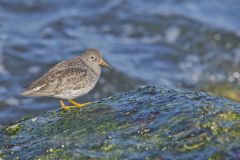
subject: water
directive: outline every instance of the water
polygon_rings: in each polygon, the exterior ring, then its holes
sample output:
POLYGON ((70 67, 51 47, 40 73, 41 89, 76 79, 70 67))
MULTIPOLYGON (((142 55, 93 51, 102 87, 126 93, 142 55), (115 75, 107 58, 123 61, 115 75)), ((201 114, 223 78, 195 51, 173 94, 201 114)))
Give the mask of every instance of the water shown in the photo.
POLYGON ((240 76, 239 70, 240 54, 240 2, 236 0, 212 0, 212 1, 168 0, 159 1, 141 0, 122 1, 118 0, 110 1, 110 0, 82 1, 70 0, 66 1, 62 0, 24 0, 20 1, 14 0, 0 0, 0 104, 0 124, 9 123, 27 114, 37 115, 51 108, 60 107, 54 98, 25 98, 18 95, 22 88, 43 74, 52 66, 62 60, 78 55, 84 48, 94 47, 99 49, 107 61, 112 66, 113 70, 105 70, 95 91, 77 100, 79 101, 94 100, 120 92, 129 90, 143 84, 152 84, 172 88, 196 90, 204 84, 222 82, 238 85, 240 76))

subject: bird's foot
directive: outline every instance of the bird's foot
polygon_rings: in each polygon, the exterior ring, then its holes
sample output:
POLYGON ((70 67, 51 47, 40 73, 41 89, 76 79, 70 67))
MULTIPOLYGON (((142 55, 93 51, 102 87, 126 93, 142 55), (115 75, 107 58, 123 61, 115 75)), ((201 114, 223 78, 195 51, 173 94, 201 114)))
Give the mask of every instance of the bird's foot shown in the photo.
POLYGON ((69 110, 73 108, 77 108, 74 106, 67 106, 63 105, 65 106, 61 106, 61 110, 69 110))
POLYGON ((64 100, 60 100, 61 110, 69 110, 73 108, 77 108, 74 106, 66 106, 63 101, 64 100))
POLYGON ((72 100, 68 100, 68 102, 75 106, 77 108, 81 108, 91 104, 91 102, 89 102, 81 104, 76 102, 72 100))

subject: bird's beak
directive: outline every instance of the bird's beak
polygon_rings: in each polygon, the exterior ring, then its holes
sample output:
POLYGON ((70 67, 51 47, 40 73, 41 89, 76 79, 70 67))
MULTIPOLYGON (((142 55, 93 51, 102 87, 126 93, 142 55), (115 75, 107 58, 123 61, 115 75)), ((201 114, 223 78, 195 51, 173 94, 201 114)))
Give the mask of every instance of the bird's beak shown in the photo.
POLYGON ((111 68, 102 58, 99 63, 101 65, 105 67, 111 68))

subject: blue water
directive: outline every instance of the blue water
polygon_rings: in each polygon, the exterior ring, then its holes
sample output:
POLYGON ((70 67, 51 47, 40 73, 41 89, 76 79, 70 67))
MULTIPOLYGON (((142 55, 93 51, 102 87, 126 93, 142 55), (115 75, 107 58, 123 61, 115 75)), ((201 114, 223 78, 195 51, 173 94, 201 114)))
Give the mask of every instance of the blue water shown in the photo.
POLYGON ((0 0, 0 7, 0 124, 5 124, 13 121, 27 114, 38 115, 46 110, 59 107, 56 99, 46 98, 25 98, 18 95, 22 88, 45 73, 50 67, 60 61, 80 54, 85 48, 92 47, 98 48, 114 70, 104 70, 102 76, 96 89, 86 96, 82 97, 78 101, 94 100, 120 92, 129 90, 143 84, 152 84, 171 88, 195 90, 202 85, 212 82, 224 82, 238 85, 240 76, 239 70, 240 66, 240 0, 221 0, 201 1, 179 0, 163 0, 159 1, 147 0, 136 0, 126 1, 116 0, 112 1, 108 0, 83 1, 69 0, 33 0, 0 0))

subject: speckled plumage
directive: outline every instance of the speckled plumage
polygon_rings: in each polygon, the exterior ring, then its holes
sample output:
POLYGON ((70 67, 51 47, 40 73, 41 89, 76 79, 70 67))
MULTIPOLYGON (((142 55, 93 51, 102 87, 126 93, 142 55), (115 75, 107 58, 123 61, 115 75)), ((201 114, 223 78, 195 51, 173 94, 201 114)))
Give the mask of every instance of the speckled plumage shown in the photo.
MULTIPOLYGON (((59 63, 52 68, 43 76, 39 79, 34 82, 28 87, 21 94, 25 96, 47 96, 59 98, 64 99, 74 99, 81 96, 86 94, 93 89, 97 82, 100 76, 101 72, 100 62, 104 62, 99 52, 95 49, 87 49, 84 53, 79 56, 73 58, 59 63), (96 60, 90 59, 94 55, 96 58, 96 60)), ((104 64, 105 66, 108 64, 104 64)))

